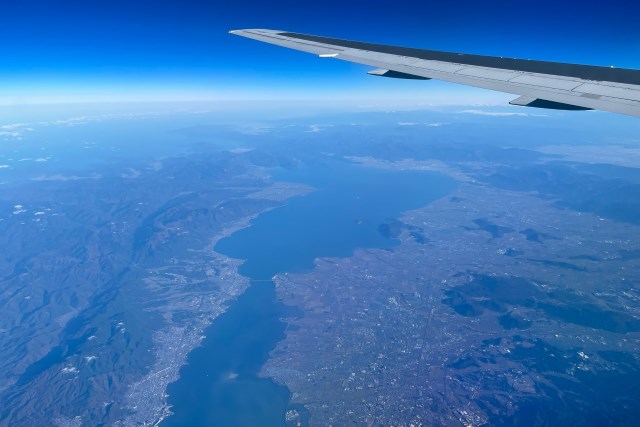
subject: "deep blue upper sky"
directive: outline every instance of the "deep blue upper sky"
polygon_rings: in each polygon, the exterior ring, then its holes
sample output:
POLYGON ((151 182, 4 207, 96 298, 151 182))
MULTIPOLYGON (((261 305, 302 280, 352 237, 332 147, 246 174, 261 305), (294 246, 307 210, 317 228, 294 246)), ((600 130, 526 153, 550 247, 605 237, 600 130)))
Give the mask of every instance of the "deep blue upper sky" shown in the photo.
POLYGON ((158 99, 167 98, 214 97, 233 98, 296 97, 308 95, 339 96, 350 93, 404 93, 408 98, 418 90, 421 96, 436 93, 444 87, 450 94, 469 89, 436 83, 386 81, 365 75, 366 67, 316 57, 228 35, 227 30, 242 28, 270 28, 375 42, 433 49, 636 68, 640 68, 640 30, 638 26, 640 7, 635 0, 585 0, 573 3, 555 0, 441 1, 371 0, 306 2, 282 0, 261 1, 233 0, 200 1, 176 0, 114 0, 70 1, 23 0, 4 2, 0 11, 0 38, 2 45, 2 64, 0 68, 0 104, 45 99, 69 100, 113 97, 158 99))

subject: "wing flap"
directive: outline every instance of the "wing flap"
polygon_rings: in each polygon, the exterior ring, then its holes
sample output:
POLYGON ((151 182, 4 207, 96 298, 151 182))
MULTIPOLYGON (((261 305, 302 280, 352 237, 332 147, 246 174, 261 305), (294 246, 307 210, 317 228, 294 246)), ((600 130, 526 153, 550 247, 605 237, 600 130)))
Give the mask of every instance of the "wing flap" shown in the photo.
POLYGON ((513 105, 530 107, 546 109, 575 111, 578 110, 590 110, 590 108, 582 107, 574 105, 562 103, 535 98, 523 96, 509 102, 509 104, 513 105))
POLYGON ((566 91, 571 91, 580 85, 581 83, 572 79, 559 79, 553 76, 544 76, 540 75, 524 74, 510 80, 511 83, 518 84, 522 84, 532 86, 536 86, 544 88, 565 90, 566 91))
POLYGON ((368 72, 369 75, 384 77, 401 79, 424 80, 431 80, 428 78, 419 76, 400 72, 386 69, 377 68, 368 72))
POLYGON ((634 101, 640 101, 640 90, 635 90, 626 88, 614 87, 601 84, 589 83, 585 83, 575 89, 577 91, 597 95, 623 99, 634 101))
POLYGON ((521 74, 517 72, 513 71, 497 70, 489 68, 473 67, 468 67, 456 71, 457 74, 473 77, 486 78, 494 80, 508 81, 521 76, 521 74))

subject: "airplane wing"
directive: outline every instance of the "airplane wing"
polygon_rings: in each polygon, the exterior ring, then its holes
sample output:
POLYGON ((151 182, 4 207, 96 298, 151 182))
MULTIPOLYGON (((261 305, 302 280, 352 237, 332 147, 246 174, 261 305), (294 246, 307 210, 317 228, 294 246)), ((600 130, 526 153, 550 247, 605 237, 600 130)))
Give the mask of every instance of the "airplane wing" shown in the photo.
POLYGON ((515 105, 562 110, 600 110, 640 117, 640 70, 508 58, 455 53, 375 44, 281 31, 260 29, 232 30, 230 33, 264 42, 311 53, 326 58, 334 58, 375 67, 369 74, 394 78, 423 79, 436 79, 519 95, 509 103, 515 105))

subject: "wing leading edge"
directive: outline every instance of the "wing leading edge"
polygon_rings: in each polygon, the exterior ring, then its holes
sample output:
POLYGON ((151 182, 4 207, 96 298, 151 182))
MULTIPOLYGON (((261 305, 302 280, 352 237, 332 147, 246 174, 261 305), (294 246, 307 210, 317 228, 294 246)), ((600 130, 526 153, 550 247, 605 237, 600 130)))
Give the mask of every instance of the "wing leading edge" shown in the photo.
POLYGON ((375 67, 369 74, 386 77, 409 79, 435 79, 519 95, 511 104, 515 105, 564 110, 586 110, 593 109, 640 117, 640 70, 517 59, 454 53, 383 45, 272 30, 255 29, 229 31, 233 34, 280 46, 315 54, 321 57, 339 59, 375 67))

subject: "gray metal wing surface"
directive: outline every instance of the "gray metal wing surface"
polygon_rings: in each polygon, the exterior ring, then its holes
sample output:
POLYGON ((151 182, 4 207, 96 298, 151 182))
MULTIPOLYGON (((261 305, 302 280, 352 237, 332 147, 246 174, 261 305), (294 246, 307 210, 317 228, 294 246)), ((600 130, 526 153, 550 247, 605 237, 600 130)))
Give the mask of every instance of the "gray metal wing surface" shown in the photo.
POLYGON ((510 103, 515 105, 564 110, 586 110, 593 109, 640 117, 640 70, 485 56, 391 46, 265 29, 230 30, 230 33, 264 42, 310 53, 327 58, 334 58, 375 67, 369 74, 387 77, 411 79, 435 79, 519 95, 510 103))

